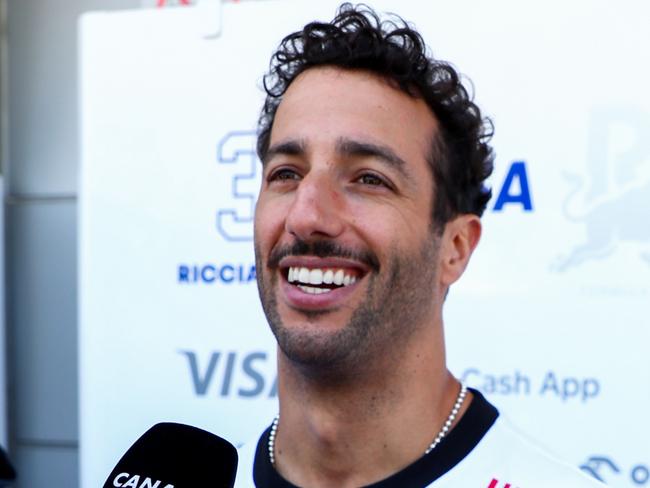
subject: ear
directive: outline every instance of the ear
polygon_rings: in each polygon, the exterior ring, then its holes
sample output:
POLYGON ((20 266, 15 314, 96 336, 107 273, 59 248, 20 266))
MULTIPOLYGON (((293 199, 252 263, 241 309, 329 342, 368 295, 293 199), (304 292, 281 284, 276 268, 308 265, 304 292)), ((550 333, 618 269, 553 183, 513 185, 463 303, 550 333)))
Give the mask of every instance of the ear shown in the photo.
POLYGON ((480 239, 482 229, 481 222, 478 216, 471 214, 463 214, 448 222, 445 227, 441 241, 440 255, 439 278, 442 285, 446 288, 459 279, 462 275, 468 263, 470 258, 480 239))

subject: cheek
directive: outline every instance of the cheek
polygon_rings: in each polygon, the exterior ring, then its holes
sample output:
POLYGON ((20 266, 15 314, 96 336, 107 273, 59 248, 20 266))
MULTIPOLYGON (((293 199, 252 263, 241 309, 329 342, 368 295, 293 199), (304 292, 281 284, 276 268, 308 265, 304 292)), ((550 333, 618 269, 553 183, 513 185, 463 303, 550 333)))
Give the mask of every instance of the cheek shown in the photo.
POLYGON ((389 250, 399 246, 399 242, 405 238, 398 229, 390 225, 384 215, 373 216, 367 215, 357 215, 350 221, 353 227, 365 243, 377 256, 381 260, 385 254, 390 252, 389 250))
POLYGON ((333 203, 335 205, 340 207, 343 201, 343 199, 339 192, 330 189, 328 192, 329 201, 333 203))
POLYGON ((256 214, 254 225, 254 238, 255 244, 261 251, 265 251, 271 245, 270 242, 272 240, 273 230, 273 223, 262 214, 256 214))
POLYGON ((282 234, 284 227, 284 217, 287 211, 279 205, 269 201, 260 197, 255 208, 254 225, 254 237, 255 245, 263 252, 268 253, 268 249, 272 247, 282 234))
POLYGON ((430 239, 429 224, 429 214, 422 216, 413 212, 406 212, 390 207, 383 207, 379 212, 354 212, 351 221, 353 226, 372 250, 382 260, 396 252, 410 254, 419 251, 424 242, 430 239))
POLYGON ((347 211, 350 216, 350 220, 353 225, 364 233, 382 240, 391 237, 398 236, 405 231, 410 233, 411 227, 414 223, 414 213, 408 212, 396 205, 389 204, 373 205, 369 205, 364 202, 359 203, 355 202, 349 205, 347 211))

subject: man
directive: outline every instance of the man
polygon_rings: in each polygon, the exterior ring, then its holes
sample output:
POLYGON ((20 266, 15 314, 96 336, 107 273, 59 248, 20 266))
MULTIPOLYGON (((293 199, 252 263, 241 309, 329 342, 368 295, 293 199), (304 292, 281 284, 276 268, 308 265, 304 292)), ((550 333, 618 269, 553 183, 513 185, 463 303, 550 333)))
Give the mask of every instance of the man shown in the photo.
POLYGON ((259 291, 266 316, 278 342, 279 415, 256 443, 241 449, 237 486, 278 487, 475 487, 479 488, 586 487, 595 484, 573 469, 552 461, 520 438, 478 391, 465 389, 446 369, 442 306, 450 286, 462 275, 481 234, 480 217, 491 194, 482 184, 492 171, 492 152, 487 143, 491 129, 449 65, 427 57, 421 36, 398 18, 384 23, 367 7, 343 5, 332 23, 313 23, 284 39, 273 58, 269 75, 265 79, 267 98, 260 121, 258 152, 263 165, 263 179, 255 216, 255 247, 259 291))

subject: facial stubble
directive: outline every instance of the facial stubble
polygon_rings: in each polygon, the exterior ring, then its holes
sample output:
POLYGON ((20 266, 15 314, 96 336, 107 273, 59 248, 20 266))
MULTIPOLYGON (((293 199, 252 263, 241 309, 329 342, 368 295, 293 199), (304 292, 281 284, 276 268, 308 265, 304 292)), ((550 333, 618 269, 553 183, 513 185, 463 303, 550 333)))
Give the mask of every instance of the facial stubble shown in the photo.
POLYGON ((277 294, 279 275, 278 269, 263 262, 257 242, 255 247, 258 289, 263 308, 272 331, 283 354, 307 375, 333 380, 341 380, 350 376, 358 376, 365 370, 372 369, 376 363, 389 361, 401 352, 401 345, 408 343, 419 328, 427 325, 427 315, 433 310, 435 298, 436 257, 438 253, 439 239, 435 233, 430 233, 431 240, 422 243, 419 250, 408 255, 394 246, 390 254, 390 259, 382 266, 370 271, 364 278, 366 289, 364 300, 352 311, 347 324, 337 328, 323 327, 323 322, 332 311, 295 311, 304 317, 303 323, 289 325, 284 323, 278 309, 277 294))

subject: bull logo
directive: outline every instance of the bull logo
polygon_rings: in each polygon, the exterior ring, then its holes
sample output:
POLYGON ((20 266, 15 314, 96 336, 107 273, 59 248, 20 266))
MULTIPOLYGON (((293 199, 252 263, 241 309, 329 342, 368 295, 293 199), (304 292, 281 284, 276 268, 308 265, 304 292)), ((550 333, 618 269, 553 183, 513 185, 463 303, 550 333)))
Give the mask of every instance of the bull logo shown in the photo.
POLYGON ((588 178, 572 174, 564 174, 571 188, 563 206, 564 215, 568 220, 584 225, 586 237, 566 254, 559 256, 552 269, 562 272, 590 261, 607 258, 620 248, 620 244, 633 244, 632 248, 636 248, 640 259, 650 265, 650 114, 632 109, 599 110, 592 114, 588 142, 588 178))

